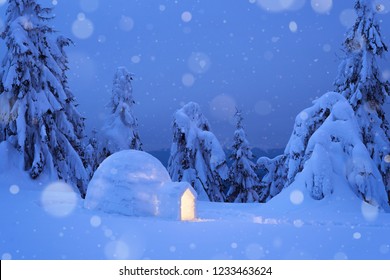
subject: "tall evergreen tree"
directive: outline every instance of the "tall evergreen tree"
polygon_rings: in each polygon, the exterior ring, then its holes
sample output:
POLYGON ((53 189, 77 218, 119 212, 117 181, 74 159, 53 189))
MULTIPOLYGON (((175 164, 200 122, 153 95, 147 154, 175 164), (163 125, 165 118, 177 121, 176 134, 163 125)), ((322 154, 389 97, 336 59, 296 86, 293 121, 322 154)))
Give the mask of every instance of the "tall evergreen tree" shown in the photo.
MULTIPOLYGON (((352 167, 345 163, 345 167, 349 173, 348 178, 351 189, 364 200, 373 204, 379 203, 385 209, 384 201, 389 201, 390 193, 390 164, 388 159, 390 154, 389 125, 382 106, 389 94, 390 86, 388 82, 383 82, 377 63, 377 57, 381 57, 388 50, 381 37, 378 23, 375 18, 375 13, 367 2, 363 0, 356 0, 355 8, 358 16, 355 24, 348 33, 344 44, 345 56, 339 67, 339 73, 335 82, 336 90, 350 103, 360 130, 361 141, 367 149, 367 153, 374 162, 374 168, 366 159, 360 145, 358 149, 362 152, 362 164, 356 158, 352 167), (379 182, 376 175, 378 172, 381 176, 379 182), (386 193, 388 197, 384 199, 381 194, 386 193)), ((283 154, 273 159, 263 158, 258 159, 258 165, 267 172, 261 181, 265 189, 269 200, 295 181, 296 175, 304 170, 307 163, 313 155, 313 147, 309 148, 319 139, 313 136, 323 130, 324 123, 329 122, 335 105, 342 101, 329 93, 316 101, 312 107, 305 110, 297 116, 292 136, 283 154)), ((313 172, 316 173, 311 183, 307 183, 312 192, 313 197, 320 199, 325 196, 326 191, 318 191, 329 183, 325 180, 318 180, 318 172, 313 172)), ((356 144, 347 144, 345 139, 343 151, 351 157, 357 157, 356 152, 351 151, 356 144)), ((335 143, 340 142, 340 136, 330 135, 330 139, 335 143)), ((321 178, 329 177, 330 173, 324 173, 321 178)), ((317 169, 324 168, 316 165, 317 169)), ((348 119, 353 119, 348 115, 348 119)), ((338 122, 341 127, 342 122, 338 122)))
POLYGON ((77 111, 74 97, 68 87, 66 72, 68 63, 64 48, 70 44, 70 40, 60 36, 56 36, 55 32, 47 23, 53 18, 51 8, 43 8, 33 0, 9 0, 8 5, 5 29, 1 36, 6 41, 7 51, 2 65, 3 69, 0 75, 0 116, 2 125, 1 140, 7 141, 24 155, 24 167, 33 179, 37 178, 41 173, 46 172, 60 179, 77 186, 82 196, 85 194, 88 177, 84 166, 82 141, 84 130, 84 120, 77 111))
POLYGON ((226 162, 226 156, 218 140, 210 130, 210 126, 206 118, 202 113, 198 104, 193 102, 190 102, 177 111, 174 116, 173 127, 173 141, 168 166, 168 170, 173 181, 186 181, 190 183, 198 193, 198 199, 221 202, 225 200, 224 189, 224 182, 228 176, 228 168, 226 162))
POLYGON ((390 83, 382 80, 377 61, 388 49, 381 36, 379 23, 376 18, 376 11, 372 11, 372 4, 364 0, 356 0, 355 9, 357 13, 357 19, 354 25, 347 34, 344 44, 345 57, 339 67, 339 74, 335 81, 336 91, 340 92, 350 103, 354 110, 361 129, 363 141, 382 176, 384 184, 390 200, 390 164, 387 159, 390 153, 390 133, 389 124, 386 118, 383 106, 390 93, 390 83))
POLYGON ((112 95, 109 107, 111 111, 111 114, 108 118, 102 130, 103 136, 103 143, 99 163, 108 156, 120 150, 129 149, 142 150, 142 143, 141 143, 138 131, 138 120, 134 117, 132 109, 135 102, 132 93, 132 74, 128 72, 125 67, 119 67, 116 72, 114 77, 113 84, 112 95))
POLYGON ((237 110, 235 115, 236 119, 236 129, 234 133, 234 142, 232 146, 232 153, 230 157, 232 161, 232 164, 229 171, 229 179, 230 187, 227 193, 227 201, 232 202, 259 202, 259 196, 257 192, 260 188, 260 181, 255 171, 256 165, 251 160, 253 157, 251 149, 246 138, 246 134, 242 125, 243 118, 241 112, 237 110))
POLYGON ((306 109, 299 114, 296 118, 292 134, 286 147, 283 154, 271 159, 264 157, 259 158, 257 162, 258 168, 266 173, 261 182, 261 197, 265 197, 264 201, 266 201, 277 195, 294 181, 297 174, 302 170, 307 159, 306 150, 309 142, 312 136, 323 124, 330 115, 334 101, 323 98, 326 101, 321 102, 316 100, 311 108, 306 109))
POLYGON ((276 195, 285 188, 294 185, 300 189, 304 187, 313 199, 320 200, 336 193, 337 196, 349 194, 345 191, 348 187, 359 199, 379 207, 388 212, 390 211, 387 195, 380 172, 371 157, 368 150, 364 144, 357 118, 350 103, 341 95, 335 92, 328 92, 313 102, 312 106, 302 111, 296 118, 292 134, 283 155, 274 159, 260 158, 257 163, 268 172, 262 180, 269 193, 268 199, 276 195))

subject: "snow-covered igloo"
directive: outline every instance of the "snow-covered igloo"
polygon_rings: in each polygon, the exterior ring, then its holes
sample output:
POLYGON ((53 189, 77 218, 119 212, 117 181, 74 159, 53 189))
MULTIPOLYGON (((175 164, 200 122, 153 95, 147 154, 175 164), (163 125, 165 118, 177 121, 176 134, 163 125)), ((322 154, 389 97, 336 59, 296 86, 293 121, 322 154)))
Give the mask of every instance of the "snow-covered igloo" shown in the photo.
POLYGON ((93 210, 100 210, 105 212, 125 215, 130 216, 151 216, 181 220, 193 220, 196 216, 196 193, 190 184, 186 182, 172 182, 170 177, 166 169, 158 159, 145 152, 133 150, 125 150, 113 154, 103 161, 95 172, 88 186, 87 192, 84 204, 85 208, 93 210))

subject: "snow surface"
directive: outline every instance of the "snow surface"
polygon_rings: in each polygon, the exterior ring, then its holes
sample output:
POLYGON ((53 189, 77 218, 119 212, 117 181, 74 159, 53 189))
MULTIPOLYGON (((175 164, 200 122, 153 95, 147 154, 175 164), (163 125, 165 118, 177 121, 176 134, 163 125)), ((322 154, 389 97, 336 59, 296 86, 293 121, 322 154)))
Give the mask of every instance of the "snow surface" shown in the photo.
POLYGON ((334 188, 334 194, 319 201, 313 200, 298 178, 296 182, 266 204, 249 204, 198 202, 198 219, 193 222, 184 222, 148 217, 133 217, 88 210, 83 207, 84 201, 77 195, 77 190, 69 187, 63 183, 48 183, 30 180, 28 174, 12 168, 0 171, 0 203, 2 207, 0 234, 0 259, 347 259, 390 259, 390 215, 377 210, 377 208, 361 202, 349 188, 334 188))

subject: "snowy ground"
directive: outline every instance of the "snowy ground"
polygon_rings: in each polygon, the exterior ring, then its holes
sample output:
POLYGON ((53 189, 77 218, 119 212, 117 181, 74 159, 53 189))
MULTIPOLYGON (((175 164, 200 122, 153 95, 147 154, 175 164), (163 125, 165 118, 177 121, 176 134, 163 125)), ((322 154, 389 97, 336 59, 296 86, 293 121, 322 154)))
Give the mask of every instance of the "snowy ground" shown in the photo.
POLYGON ((231 204, 198 202, 198 220, 193 222, 183 222, 150 218, 120 216, 86 210, 82 206, 82 201, 75 194, 64 189, 62 193, 49 192, 53 186, 30 181, 26 174, 16 174, 9 171, 0 175, 0 203, 2 207, 0 234, 0 255, 2 259, 246 259, 390 259, 390 214, 385 214, 370 206, 362 203, 347 189, 340 189, 329 199, 319 202, 305 197, 305 191, 296 186, 286 190, 267 204, 231 204))

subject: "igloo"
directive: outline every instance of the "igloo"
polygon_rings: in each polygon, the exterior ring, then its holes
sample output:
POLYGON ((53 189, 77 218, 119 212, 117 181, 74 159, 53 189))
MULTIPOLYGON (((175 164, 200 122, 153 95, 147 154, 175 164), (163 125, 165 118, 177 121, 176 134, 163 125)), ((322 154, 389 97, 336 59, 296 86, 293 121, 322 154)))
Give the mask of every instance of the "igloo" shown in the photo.
POLYGON ((103 161, 94 174, 88 186, 84 204, 85 208, 92 210, 100 210, 105 212, 125 215, 130 216, 150 216, 182 220, 193 220, 196 216, 196 193, 190 184, 186 182, 172 182, 170 177, 166 169, 158 159, 145 152, 133 150, 125 150, 113 154, 103 161))

